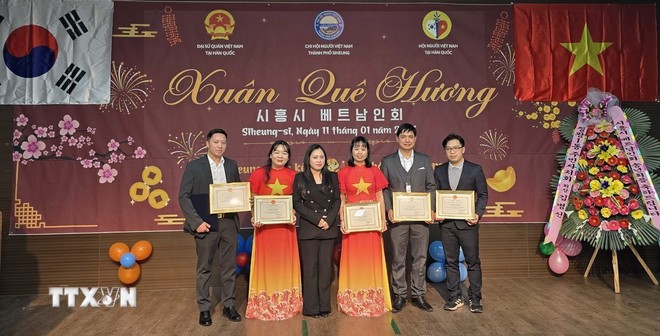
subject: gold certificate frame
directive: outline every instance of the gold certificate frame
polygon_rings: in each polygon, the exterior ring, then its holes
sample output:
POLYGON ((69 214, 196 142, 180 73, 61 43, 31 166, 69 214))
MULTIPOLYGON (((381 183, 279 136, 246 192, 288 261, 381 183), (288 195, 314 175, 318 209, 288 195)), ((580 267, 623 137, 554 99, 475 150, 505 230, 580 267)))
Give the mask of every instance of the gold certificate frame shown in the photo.
POLYGON ((344 217, 345 231, 349 233, 371 231, 381 231, 381 220, 382 222, 380 203, 378 202, 366 202, 364 203, 356 203, 346 204, 344 207, 344 217))
POLYGON ((293 222, 293 205, 292 196, 288 195, 284 196, 274 195, 265 195, 259 196, 255 195, 253 207, 254 209, 253 218, 255 223, 268 224, 284 224, 293 222))
POLYGON ((432 221, 431 200, 430 193, 421 193, 393 192, 393 220, 398 222, 413 221, 426 221, 424 222, 432 221))
POLYGON ((233 182, 235 183, 211 184, 209 188, 210 212, 211 214, 215 214, 250 211, 251 210, 250 203, 250 182, 233 182))
POLYGON ((446 219, 458 219, 469 220, 474 218, 475 214, 475 191, 457 190, 454 191, 450 190, 436 190, 436 217, 446 219))

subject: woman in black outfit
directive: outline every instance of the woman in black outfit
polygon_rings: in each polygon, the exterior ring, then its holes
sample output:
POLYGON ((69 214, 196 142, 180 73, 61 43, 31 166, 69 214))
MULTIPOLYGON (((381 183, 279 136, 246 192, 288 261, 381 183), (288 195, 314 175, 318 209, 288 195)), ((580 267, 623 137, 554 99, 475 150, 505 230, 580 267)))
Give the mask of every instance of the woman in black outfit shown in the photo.
POLYGON ((330 293, 334 268, 332 259, 335 239, 338 235, 340 196, 337 174, 328 170, 327 159, 324 149, 319 144, 313 144, 307 150, 303 164, 303 171, 295 176, 293 191, 293 206, 299 218, 299 224, 298 235, 301 264, 303 295, 303 315, 316 318, 329 316, 331 311, 330 300, 330 293))

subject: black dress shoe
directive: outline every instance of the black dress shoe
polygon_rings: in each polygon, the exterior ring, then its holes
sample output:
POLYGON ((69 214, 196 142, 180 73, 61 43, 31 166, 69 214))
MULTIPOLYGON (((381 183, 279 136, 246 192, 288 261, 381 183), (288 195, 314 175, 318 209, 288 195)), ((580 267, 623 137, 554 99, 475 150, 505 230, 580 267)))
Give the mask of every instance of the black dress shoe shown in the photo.
POLYGON ((223 315, 227 317, 230 321, 237 322, 241 321, 241 317, 234 306, 230 306, 232 307, 227 307, 223 308, 223 315))
POLYGON ((406 302, 405 297, 401 296, 395 296, 395 298, 392 305, 392 312, 395 313, 400 312, 403 308, 404 307, 406 302))
POLYGON ((431 312, 433 311, 433 307, 428 303, 424 297, 425 296, 420 296, 412 299, 412 304, 417 307, 425 311, 431 312))
POLYGON ((321 317, 321 314, 303 314, 304 316, 311 317, 317 319, 321 317))
POLYGON ((204 326, 208 326, 212 325, 212 321, 210 311, 206 310, 200 312, 199 323, 199 324, 204 326))
POLYGON ((331 314, 331 312, 329 311, 324 311, 320 312, 319 316, 320 314, 320 316, 325 318, 330 316, 331 314))

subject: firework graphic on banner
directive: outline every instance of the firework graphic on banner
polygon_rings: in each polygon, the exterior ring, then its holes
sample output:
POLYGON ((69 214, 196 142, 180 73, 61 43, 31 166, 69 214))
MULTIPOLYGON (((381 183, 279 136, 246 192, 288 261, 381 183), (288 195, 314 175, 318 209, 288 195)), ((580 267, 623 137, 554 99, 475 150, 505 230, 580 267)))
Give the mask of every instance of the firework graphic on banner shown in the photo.
POLYGON ((152 80, 148 79, 147 75, 143 74, 137 69, 125 66, 122 61, 118 66, 113 60, 111 70, 111 82, 110 103, 100 105, 99 109, 104 112, 109 111, 115 111, 128 114, 137 109, 143 109, 153 89, 151 85, 152 80))
POLYGON ((173 139, 171 134, 168 141, 172 146, 169 153, 177 159, 177 164, 181 167, 186 163, 191 161, 199 157, 204 154, 207 148, 205 144, 205 137, 203 132, 194 133, 190 132, 191 133, 181 133, 180 137, 175 135, 173 139))
POLYGON ((515 81, 515 75, 514 71, 515 63, 515 55, 514 51, 509 43, 506 43, 504 47, 499 50, 496 54, 490 57, 489 64, 489 69, 494 78, 500 85, 507 86, 513 85, 515 81))
POLYGON ((496 161, 504 159, 506 156, 509 148, 508 143, 508 137, 506 134, 499 132, 495 130, 487 130, 480 136, 479 151, 481 155, 492 160, 496 161))

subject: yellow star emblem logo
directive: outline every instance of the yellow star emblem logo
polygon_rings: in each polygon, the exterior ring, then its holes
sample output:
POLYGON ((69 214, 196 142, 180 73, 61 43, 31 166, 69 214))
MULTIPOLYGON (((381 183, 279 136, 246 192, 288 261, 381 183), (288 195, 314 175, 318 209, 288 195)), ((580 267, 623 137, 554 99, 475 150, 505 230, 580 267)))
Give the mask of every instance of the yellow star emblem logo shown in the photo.
POLYGON ((273 184, 267 184, 267 186, 271 188, 272 192, 271 191, 271 195, 284 195, 284 189, 285 189, 289 186, 282 184, 280 184, 278 177, 273 184))
POLYGON ((360 177, 360 182, 355 184, 351 184, 357 189, 356 195, 360 194, 362 192, 369 194, 368 188, 370 187, 372 183, 366 183, 362 177, 360 177))
POLYGON ((610 42, 594 42, 586 24, 585 23, 581 39, 578 43, 559 43, 565 48, 575 55, 575 57, 571 68, 570 75, 572 75, 587 64, 603 76, 603 72, 598 55, 613 44, 610 42))

